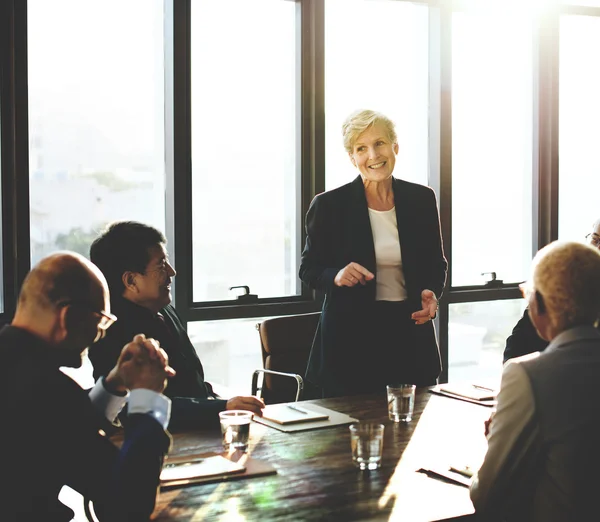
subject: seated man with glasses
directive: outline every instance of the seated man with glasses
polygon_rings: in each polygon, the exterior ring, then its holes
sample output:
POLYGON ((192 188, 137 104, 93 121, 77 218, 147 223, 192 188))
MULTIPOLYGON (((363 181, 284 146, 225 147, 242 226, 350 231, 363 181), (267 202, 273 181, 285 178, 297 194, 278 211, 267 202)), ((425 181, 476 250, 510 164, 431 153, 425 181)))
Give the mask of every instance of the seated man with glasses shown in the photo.
POLYGON ((597 472, 600 461, 598 398, 597 385, 600 372, 600 333, 595 326, 600 314, 600 252, 595 248, 578 243, 553 242, 538 252, 534 259, 532 279, 523 288, 532 323, 541 337, 550 343, 543 353, 531 354, 508 361, 504 366, 496 413, 489 428, 487 452, 482 465, 471 484, 470 493, 477 514, 484 520, 543 522, 565 522, 591 520, 597 509, 597 472))
POLYGON ((140 332, 157 340, 169 356, 170 363, 177 373, 170 381, 166 393, 172 400, 171 430, 199 427, 218 423, 218 413, 226 409, 241 409, 251 411, 258 415, 262 414, 263 402, 253 396, 240 396, 225 400, 218 398, 209 382, 205 381, 203 366, 171 301, 171 282, 176 273, 169 262, 165 248, 166 239, 161 232, 152 227, 136 222, 116 222, 109 226, 105 232, 93 242, 90 251, 90 258, 106 276, 111 293, 111 308, 120 319, 104 338, 90 349, 90 357, 96 378, 107 374, 114 365, 124 340, 140 332))
MULTIPOLYGON (((503 355, 503 363, 512 358, 544 350, 547 346, 548 342, 541 338, 537 333, 531 322, 527 308, 522 317, 514 327, 512 332, 506 341, 506 346, 503 355)), ((592 231, 584 237, 594 247, 600 249, 600 219, 593 224, 592 231)))
POLYGON ((84 349, 103 336, 105 331, 116 319, 111 313, 106 281, 98 268, 78 254, 64 252, 48 256, 30 271, 22 286, 15 316, 11 324, 0 330, 0 357, 5 371, 0 383, 0 400, 3 424, 0 434, 0 445, 4 450, 2 458, 3 485, 0 489, 1 519, 8 521, 65 521, 73 519, 73 511, 57 500, 60 491, 66 484, 93 502, 95 515, 102 521, 147 521, 153 511, 163 458, 170 445, 170 438, 165 430, 169 420, 169 400, 161 394, 168 378, 173 375, 166 356, 153 340, 138 335, 122 349, 114 367, 88 393, 59 369, 64 366, 81 367, 84 349), (127 401, 129 408, 129 415, 121 449, 112 444, 106 434, 115 429, 112 423, 127 401))

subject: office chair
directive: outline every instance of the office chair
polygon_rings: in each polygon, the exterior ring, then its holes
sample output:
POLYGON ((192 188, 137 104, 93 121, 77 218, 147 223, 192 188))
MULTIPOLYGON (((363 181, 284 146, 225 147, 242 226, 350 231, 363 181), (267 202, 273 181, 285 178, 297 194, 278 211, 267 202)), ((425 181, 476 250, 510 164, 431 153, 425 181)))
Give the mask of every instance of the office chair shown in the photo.
POLYGON ((321 312, 287 316, 268 319, 256 325, 260 338, 263 363, 263 369, 255 370, 252 380, 252 394, 260 393, 267 404, 271 404, 301 400, 304 388, 304 382, 303 378, 320 316, 321 312), (263 378, 260 387, 258 383, 261 374, 263 378))

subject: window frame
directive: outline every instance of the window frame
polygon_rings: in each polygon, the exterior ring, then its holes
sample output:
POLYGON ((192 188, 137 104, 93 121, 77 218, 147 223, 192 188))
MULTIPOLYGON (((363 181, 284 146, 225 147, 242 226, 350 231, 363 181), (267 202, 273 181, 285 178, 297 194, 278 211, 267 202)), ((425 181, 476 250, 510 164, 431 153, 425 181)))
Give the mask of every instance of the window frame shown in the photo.
MULTIPOLYGON (((301 296, 261 299, 254 303, 240 305, 237 301, 194 302, 192 297, 191 162, 191 44, 191 0, 164 0, 165 65, 166 234, 173 260, 178 271, 174 289, 177 308, 184 321, 195 321, 274 316, 315 311, 320 308, 321 297, 303 285, 301 296)), ((4 312, 0 314, 0 321, 9 321, 14 313, 19 288, 30 267, 29 171, 28 154, 27 1, 7 0, 0 4, 0 123, 2 210, 2 257, 4 312)), ((542 246, 558 237, 558 81, 559 17, 565 13, 600 17, 600 8, 574 5, 555 5, 547 8, 534 32, 534 103, 533 120, 532 255, 542 246)), ((468 9, 469 2, 458 0, 411 0, 429 6, 430 136, 430 171, 428 182, 438 197, 443 240, 450 273, 452 268, 452 89, 451 20, 453 11, 468 9)), ((297 35, 302 37, 297 65, 300 81, 300 140, 297 169, 301 174, 298 196, 299 214, 303 218, 314 196, 325 190, 325 151, 324 60, 325 0, 280 0, 294 2, 300 13, 297 35)), ((443 366, 441 381, 447 380, 449 304, 518 298, 519 291, 516 283, 490 287, 486 285, 455 287, 450 279, 441 300, 437 323, 443 366)), ((304 245, 305 229, 301 218, 299 236, 304 245)), ((520 6, 514 12, 525 12, 526 7, 520 6)))

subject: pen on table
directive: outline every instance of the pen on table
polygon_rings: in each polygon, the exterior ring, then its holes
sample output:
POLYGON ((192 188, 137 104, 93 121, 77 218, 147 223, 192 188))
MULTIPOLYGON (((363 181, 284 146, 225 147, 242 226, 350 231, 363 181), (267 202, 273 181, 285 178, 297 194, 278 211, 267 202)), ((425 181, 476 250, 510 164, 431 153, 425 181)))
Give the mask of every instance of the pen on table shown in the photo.
POLYGON ((187 466, 193 464, 197 464, 203 461, 205 459, 203 458, 196 458, 188 461, 170 463, 166 462, 163 467, 166 468, 178 467, 183 466, 187 466))
POLYGON ((491 388, 475 384, 472 384, 472 385, 474 388, 483 390, 493 392, 496 390, 491 389, 491 388))
POLYGON ((288 403, 287 407, 293 410, 301 413, 305 414, 309 413, 307 411, 299 407, 289 404, 288 403))
POLYGON ((448 469, 451 471, 461 475, 467 478, 472 478, 473 476, 472 470, 471 472, 470 469, 459 469, 452 466, 448 469))

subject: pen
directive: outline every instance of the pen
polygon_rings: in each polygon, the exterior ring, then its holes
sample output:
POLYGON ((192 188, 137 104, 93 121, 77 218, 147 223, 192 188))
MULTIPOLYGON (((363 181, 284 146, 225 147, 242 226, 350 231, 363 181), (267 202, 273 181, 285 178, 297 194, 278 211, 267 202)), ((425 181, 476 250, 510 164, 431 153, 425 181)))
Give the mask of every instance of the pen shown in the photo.
POLYGON ((448 471, 451 471, 461 475, 467 478, 472 478, 473 474, 470 470, 471 469, 459 469, 451 466, 448 471))
POLYGON ((176 467, 187 466, 193 464, 197 464, 203 461, 205 459, 201 458, 197 458, 188 461, 171 463, 165 463, 163 467, 166 468, 172 468, 176 467))
POLYGON ((288 403, 287 407, 293 410, 301 413, 305 414, 309 413, 307 411, 299 407, 289 404, 288 403))
POLYGON ((474 388, 483 390, 493 392, 496 391, 490 388, 479 385, 473 384, 472 385, 474 388))

